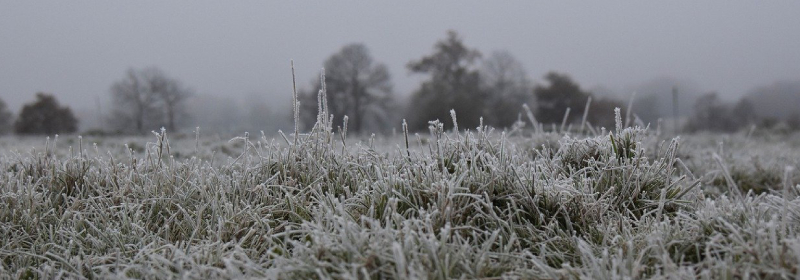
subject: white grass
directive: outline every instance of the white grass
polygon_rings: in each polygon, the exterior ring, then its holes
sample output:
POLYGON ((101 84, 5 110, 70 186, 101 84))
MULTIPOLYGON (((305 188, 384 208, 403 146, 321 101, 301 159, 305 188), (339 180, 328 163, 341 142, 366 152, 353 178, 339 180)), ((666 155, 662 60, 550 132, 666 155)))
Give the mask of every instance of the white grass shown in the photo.
POLYGON ((483 126, 475 132, 446 133, 441 122, 432 122, 430 134, 409 142, 405 124, 402 138, 348 139, 334 136, 330 127, 318 127, 309 134, 296 134, 297 142, 240 136, 231 141, 194 135, 173 137, 162 132, 149 139, 101 139, 66 137, 51 141, 42 139, 2 140, 0 190, 0 274, 13 279, 91 278, 288 279, 417 279, 575 278, 594 279, 790 278, 797 274, 800 261, 800 208, 798 174, 786 166, 798 167, 798 142, 783 141, 772 151, 773 140, 734 136, 722 151, 705 135, 665 141, 642 128, 623 128, 617 111, 618 129, 606 135, 576 137, 533 130, 510 137, 483 126))

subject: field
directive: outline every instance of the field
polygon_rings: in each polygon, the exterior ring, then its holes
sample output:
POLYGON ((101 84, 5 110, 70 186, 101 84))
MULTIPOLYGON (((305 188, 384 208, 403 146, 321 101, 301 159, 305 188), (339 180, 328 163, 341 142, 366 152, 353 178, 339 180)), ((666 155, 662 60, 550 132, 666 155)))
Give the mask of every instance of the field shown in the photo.
POLYGON ((619 119, 616 129, 589 134, 545 132, 524 129, 504 132, 486 127, 457 132, 432 122, 430 133, 348 137, 323 123, 296 138, 292 135, 242 135, 233 139, 206 135, 157 133, 147 138, 42 137, 0 138, 0 276, 12 279, 92 278, 283 279, 663 279, 795 278, 800 264, 800 170, 800 137, 763 131, 726 135, 690 135, 674 138, 662 132, 635 127, 623 128, 619 119))

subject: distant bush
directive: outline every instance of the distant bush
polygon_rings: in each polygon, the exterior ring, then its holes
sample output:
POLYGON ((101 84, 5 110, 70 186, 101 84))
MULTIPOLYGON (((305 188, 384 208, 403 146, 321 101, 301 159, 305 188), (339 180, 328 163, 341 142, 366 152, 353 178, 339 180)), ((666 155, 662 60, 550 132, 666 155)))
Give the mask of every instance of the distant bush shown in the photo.
POLYGON ((8 133, 11 129, 12 120, 13 116, 11 112, 8 109, 4 101, 0 99, 0 135, 3 135, 8 133))
POLYGON ((35 102, 24 105, 17 120, 14 125, 16 134, 45 134, 72 133, 77 131, 78 121, 72 112, 70 108, 61 106, 53 95, 44 93, 37 93, 35 102))

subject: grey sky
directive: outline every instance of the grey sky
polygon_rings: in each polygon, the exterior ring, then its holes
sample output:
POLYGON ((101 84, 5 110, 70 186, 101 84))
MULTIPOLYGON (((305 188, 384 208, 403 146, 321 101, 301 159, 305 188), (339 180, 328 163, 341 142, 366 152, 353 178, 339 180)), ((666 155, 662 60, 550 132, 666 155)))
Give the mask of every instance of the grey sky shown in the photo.
POLYGON ((157 66, 203 94, 240 96, 253 92, 263 92, 286 104, 291 93, 290 58, 295 60, 299 84, 306 87, 319 70, 325 58, 347 43, 364 42, 375 58, 389 66, 398 94, 407 94, 417 86, 418 77, 409 76, 404 64, 431 52, 433 44, 444 36, 447 29, 457 29, 467 45, 485 52, 502 49, 508 50, 522 62, 536 82, 549 70, 567 72, 586 88, 600 85, 618 89, 663 76, 694 80, 705 89, 718 91, 727 96, 738 96, 756 85, 773 83, 776 79, 800 79, 800 1, 664 1, 660 2, 564 1, 535 2, 527 1, 318 1, 20 1, 6 1, 0 4, 0 96, 15 111, 38 91, 55 93, 63 102, 77 108, 93 108, 96 95, 107 101, 109 85, 122 77, 127 67, 157 66))

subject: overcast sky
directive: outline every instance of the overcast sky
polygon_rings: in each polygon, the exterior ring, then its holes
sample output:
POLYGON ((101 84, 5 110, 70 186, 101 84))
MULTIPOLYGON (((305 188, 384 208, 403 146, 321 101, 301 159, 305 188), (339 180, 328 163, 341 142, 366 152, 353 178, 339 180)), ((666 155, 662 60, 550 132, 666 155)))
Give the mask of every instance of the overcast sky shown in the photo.
POLYGON ((194 1, 3 1, 0 5, 0 96, 15 111, 38 91, 54 93, 65 103, 79 109, 94 108, 96 97, 108 102, 108 88, 130 67, 157 66, 202 94, 240 96, 254 92, 267 94, 278 104, 287 104, 291 93, 290 58, 295 60, 300 85, 307 87, 327 57, 347 43, 358 42, 366 44, 375 59, 389 65, 397 94, 408 94, 416 87, 420 77, 410 76, 405 66, 408 61, 430 53, 436 41, 445 37, 446 30, 453 29, 460 33, 466 44, 487 54, 493 50, 508 50, 522 62, 535 82, 551 69, 568 73, 584 87, 624 88, 656 78, 667 76, 695 81, 704 89, 715 90, 730 97, 739 96, 752 87, 780 80, 800 78, 800 1, 556 1, 314 1, 194 1))

